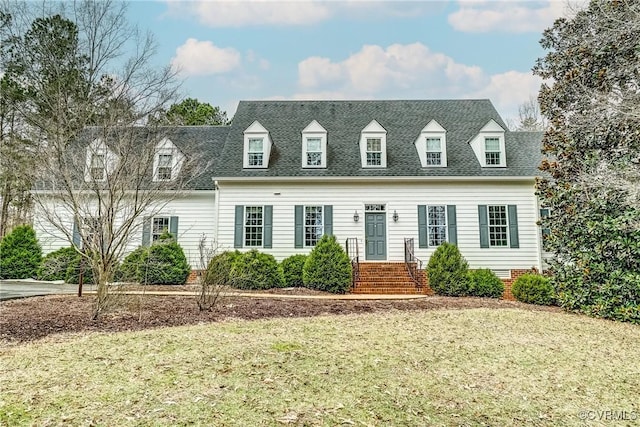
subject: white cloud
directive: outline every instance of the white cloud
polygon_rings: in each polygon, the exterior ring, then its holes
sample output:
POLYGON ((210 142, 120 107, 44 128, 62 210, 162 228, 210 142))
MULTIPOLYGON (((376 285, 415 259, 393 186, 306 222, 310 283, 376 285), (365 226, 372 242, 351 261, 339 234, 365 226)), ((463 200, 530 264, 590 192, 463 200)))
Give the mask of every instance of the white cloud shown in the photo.
POLYGON ((395 44, 385 48, 377 45, 368 45, 342 61, 333 61, 328 58, 316 57, 307 58, 298 64, 298 77, 299 91, 290 98, 297 99, 441 99, 460 98, 489 98, 501 112, 511 114, 532 95, 537 94, 541 80, 528 72, 510 71, 490 76, 478 66, 459 63, 445 54, 431 51, 428 47, 420 43, 405 45, 395 44))
POLYGON ((237 0, 212 0, 210 1, 168 1, 169 13, 173 15, 189 15, 198 19, 202 24, 212 27, 236 27, 256 25, 307 25, 322 21, 328 18, 331 14, 326 2, 311 1, 237 0))
POLYGON ((210 41, 200 41, 196 39, 190 38, 182 45, 177 48, 175 56, 171 59, 171 65, 185 75, 190 76, 206 75, 226 73, 231 71, 239 67, 241 63, 241 56, 239 52, 232 48, 221 48, 216 46, 210 41))
POLYGON ((459 1, 460 9, 448 16, 448 23, 456 30, 464 32, 509 32, 513 33, 534 32, 539 32, 552 25, 555 19, 567 14, 571 8, 576 6, 569 6, 568 10, 566 2, 557 0, 548 0, 543 3, 519 1, 515 2, 499 1, 459 1))

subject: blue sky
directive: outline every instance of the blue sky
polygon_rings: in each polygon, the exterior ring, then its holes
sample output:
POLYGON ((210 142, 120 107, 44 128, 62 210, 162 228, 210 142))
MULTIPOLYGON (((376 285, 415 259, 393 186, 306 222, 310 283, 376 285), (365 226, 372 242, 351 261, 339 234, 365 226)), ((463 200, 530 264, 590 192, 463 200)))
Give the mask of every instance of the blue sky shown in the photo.
POLYGON ((541 81, 530 72, 536 59, 545 53, 539 45, 542 31, 565 12, 565 3, 560 1, 359 1, 318 1, 227 0, 223 1, 153 1, 131 2, 129 8, 131 22, 153 32, 159 45, 157 65, 169 64, 180 70, 183 95, 219 106, 232 116, 240 99, 435 99, 490 98, 505 119, 517 118, 517 107, 537 93, 541 81))

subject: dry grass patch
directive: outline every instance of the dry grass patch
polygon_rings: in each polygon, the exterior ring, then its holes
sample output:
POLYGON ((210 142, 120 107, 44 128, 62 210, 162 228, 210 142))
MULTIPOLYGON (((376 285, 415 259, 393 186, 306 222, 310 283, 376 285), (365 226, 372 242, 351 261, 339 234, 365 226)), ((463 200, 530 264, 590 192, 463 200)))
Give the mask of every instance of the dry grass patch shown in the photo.
POLYGON ((579 411, 626 411, 628 416, 640 415, 637 392, 640 388, 640 366, 634 362, 640 352, 640 327, 559 313, 512 310, 471 309, 335 316, 314 318, 238 321, 129 333, 71 336, 0 349, 0 425, 214 425, 237 426, 260 425, 568 425, 584 425, 579 411))

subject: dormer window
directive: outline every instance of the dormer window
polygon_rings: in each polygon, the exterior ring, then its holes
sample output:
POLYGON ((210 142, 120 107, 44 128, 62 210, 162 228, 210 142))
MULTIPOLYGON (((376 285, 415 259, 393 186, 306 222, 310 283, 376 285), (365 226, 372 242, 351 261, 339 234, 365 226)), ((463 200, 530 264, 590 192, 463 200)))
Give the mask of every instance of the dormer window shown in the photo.
POLYGON ((327 159, 327 131, 314 119, 302 132, 302 168, 326 168, 327 159))
POLYGON ((252 167, 262 167, 264 158, 264 142, 263 138, 249 138, 248 161, 248 165, 252 167))
POLYGON ((91 159, 91 166, 90 171, 91 179, 97 181, 103 181, 106 179, 105 160, 105 154, 99 154, 93 153, 91 159))
POLYGON ((268 130, 261 125, 258 121, 254 121, 244 132, 244 143, 243 166, 245 168, 268 168, 270 155, 273 143, 272 142, 268 130))
POLYGON ((85 182, 102 182, 106 181, 108 174, 112 173, 117 165, 118 161, 117 157, 101 139, 95 139, 86 148, 84 175, 85 182))
POLYGON ((306 166, 321 166, 322 162, 322 157, 321 138, 306 138, 306 166))
POLYGON ((156 150, 153 169, 154 173, 153 178, 153 182, 173 181, 178 176, 184 160, 184 156, 169 138, 164 138, 156 145, 155 150, 156 150))
POLYGON ((426 162, 427 166, 440 166, 442 163, 442 155, 441 138, 426 138, 426 162))
POLYGON ((375 120, 373 120, 362 130, 360 140, 361 162, 362 167, 387 167, 386 141, 387 131, 375 120))
POLYGON ((447 167, 446 139, 446 131, 436 120, 431 120, 422 130, 415 142, 416 149, 423 167, 447 167))
POLYGON ((173 154, 160 154, 158 160, 158 180, 164 181, 165 180, 172 180, 172 174, 173 154))
POLYGON ((493 166, 500 165, 501 161, 501 154, 500 143, 499 138, 495 137, 488 137, 484 139, 485 147, 485 158, 487 166, 493 166))
POLYGON ((366 154, 367 162, 367 166, 382 166, 382 149, 381 138, 367 138, 367 149, 366 154))
POLYGON ((479 163, 483 167, 492 168, 499 167, 506 167, 505 135, 505 131, 498 123, 491 119, 479 132, 473 139, 469 142, 479 163))

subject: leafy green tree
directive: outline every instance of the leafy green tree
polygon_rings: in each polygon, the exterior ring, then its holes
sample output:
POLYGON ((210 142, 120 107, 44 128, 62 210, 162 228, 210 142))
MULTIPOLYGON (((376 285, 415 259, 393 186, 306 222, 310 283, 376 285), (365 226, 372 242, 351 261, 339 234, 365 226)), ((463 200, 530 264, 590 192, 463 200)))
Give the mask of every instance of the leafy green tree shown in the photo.
POLYGON ((166 113, 161 116, 160 122, 164 124, 175 125, 194 125, 198 126, 207 125, 225 125, 229 123, 226 112, 205 102, 201 102, 193 98, 188 98, 179 103, 172 105, 166 113))
POLYGON ((36 277, 38 269, 42 260, 42 250, 36 238, 35 232, 31 226, 26 225, 15 228, 0 241, 0 278, 5 279, 20 279, 36 277))
POLYGON ((547 175, 537 183, 537 192, 544 206, 551 208, 551 217, 542 220, 542 226, 551 231, 545 239, 545 247, 555 255, 550 262, 559 303, 566 308, 585 312, 599 316, 640 322, 640 288, 636 272, 640 271, 640 200, 638 196, 640 177, 640 34, 640 3, 635 1, 614 1, 592 0, 586 8, 577 12, 574 17, 558 19, 544 34, 540 44, 549 52, 537 61, 533 72, 546 80, 539 93, 541 111, 548 120, 548 128, 544 134, 542 151, 547 157, 540 166, 547 175))

